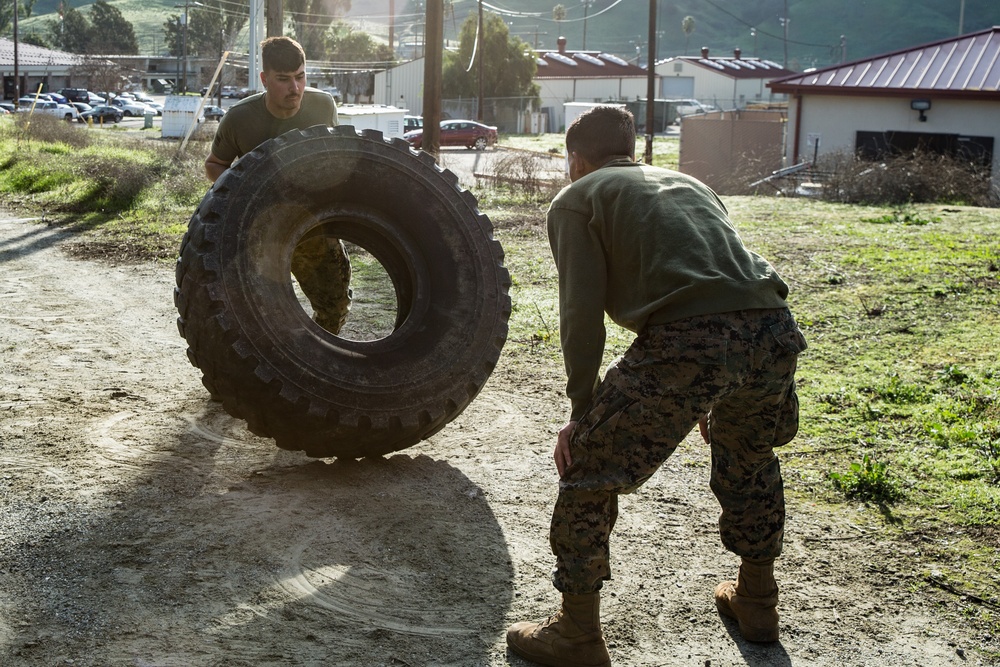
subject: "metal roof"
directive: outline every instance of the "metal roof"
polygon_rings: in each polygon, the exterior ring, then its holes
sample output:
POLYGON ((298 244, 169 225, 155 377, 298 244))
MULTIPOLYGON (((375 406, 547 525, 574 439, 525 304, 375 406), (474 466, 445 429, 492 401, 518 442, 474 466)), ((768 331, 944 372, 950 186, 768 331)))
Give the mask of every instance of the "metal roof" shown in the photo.
MULTIPOLYGON (((18 46, 18 68, 28 67, 32 68, 52 66, 64 67, 78 65, 85 59, 79 55, 40 47, 19 41, 18 46)), ((0 67, 13 69, 14 55, 14 41, 0 37, 0 67)))
POLYGON ((774 92, 793 94, 817 93, 847 95, 891 95, 908 96, 916 94, 980 99, 1000 99, 1000 27, 996 26, 988 29, 911 48, 771 81, 768 85, 774 92))
POLYGON ((537 66, 535 79, 571 78, 595 78, 647 77, 647 70, 627 62, 618 56, 594 51, 540 51, 535 53, 537 66))
POLYGON ((773 79, 786 77, 795 74, 794 70, 787 69, 780 64, 770 60, 753 57, 743 57, 738 53, 733 56, 722 57, 718 56, 708 56, 707 49, 703 49, 702 56, 680 56, 664 59, 656 62, 657 67, 678 61, 712 71, 716 74, 734 79, 773 79))

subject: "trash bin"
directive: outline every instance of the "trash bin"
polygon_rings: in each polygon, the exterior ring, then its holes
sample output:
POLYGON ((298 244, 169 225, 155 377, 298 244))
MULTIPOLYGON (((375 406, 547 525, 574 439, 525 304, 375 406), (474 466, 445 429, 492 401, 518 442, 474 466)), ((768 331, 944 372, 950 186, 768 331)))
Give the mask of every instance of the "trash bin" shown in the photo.
POLYGON ((144 129, 149 129, 153 128, 153 124, 154 112, 144 112, 144 129))

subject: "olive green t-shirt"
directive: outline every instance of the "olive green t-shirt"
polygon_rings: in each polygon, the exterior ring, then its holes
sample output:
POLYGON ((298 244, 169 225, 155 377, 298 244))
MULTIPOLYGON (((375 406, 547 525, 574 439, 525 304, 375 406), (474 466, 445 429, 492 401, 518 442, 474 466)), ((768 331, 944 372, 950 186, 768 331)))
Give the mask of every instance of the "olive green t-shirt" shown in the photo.
POLYGON ((727 209, 712 190, 695 179, 675 171, 644 165, 624 159, 613 161, 563 189, 553 201, 547 215, 548 234, 558 273, 561 341, 568 378, 567 393, 572 403, 572 419, 580 418, 598 381, 605 341, 604 314, 623 327, 638 333, 650 324, 662 324, 695 316, 749 309, 785 308, 788 288, 767 260, 745 247, 728 216, 727 209))
POLYGON ((265 141, 295 129, 304 129, 317 125, 334 126, 338 124, 337 110, 334 98, 326 92, 307 87, 304 91, 301 106, 295 115, 286 119, 277 118, 267 110, 264 97, 266 93, 259 93, 248 97, 233 105, 221 119, 211 149, 212 154, 220 160, 228 163, 248 153, 265 141))

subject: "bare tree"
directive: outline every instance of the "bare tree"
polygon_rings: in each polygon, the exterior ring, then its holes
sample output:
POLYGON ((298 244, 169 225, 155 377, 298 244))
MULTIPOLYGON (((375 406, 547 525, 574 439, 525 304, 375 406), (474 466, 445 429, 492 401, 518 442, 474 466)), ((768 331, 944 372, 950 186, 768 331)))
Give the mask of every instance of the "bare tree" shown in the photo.
POLYGON ((88 89, 103 92, 113 92, 121 90, 129 81, 130 70, 119 64, 105 58, 90 56, 83 56, 80 63, 71 68, 71 75, 75 81, 79 76, 86 80, 88 89))

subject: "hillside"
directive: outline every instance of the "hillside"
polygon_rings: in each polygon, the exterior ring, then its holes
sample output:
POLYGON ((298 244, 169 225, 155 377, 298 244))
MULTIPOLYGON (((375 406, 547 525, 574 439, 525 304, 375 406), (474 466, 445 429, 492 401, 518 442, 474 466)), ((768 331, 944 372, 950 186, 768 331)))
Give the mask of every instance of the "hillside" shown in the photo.
MULTIPOLYGON (((876 2, 846 2, 842 0, 756 0, 739 4, 713 0, 658 0, 658 58, 695 53, 704 45, 714 53, 729 53, 737 46, 745 53, 781 62, 786 58, 781 18, 788 3, 788 64, 795 70, 840 62, 844 53, 849 60, 900 49, 959 34, 959 2, 955 0, 880 0, 876 2), (680 26, 685 16, 694 17, 694 32, 687 37, 680 26)), ((646 60, 648 4, 645 0, 590 0, 587 6, 580 0, 561 0, 567 12, 566 20, 557 22, 551 17, 555 0, 486 0, 486 4, 503 10, 512 33, 536 48, 555 48, 558 35, 566 36, 571 48, 583 48, 586 30, 586 48, 617 54, 625 58, 646 60)), ((178 0, 110 0, 134 26, 143 52, 160 52, 164 49, 163 24, 169 16, 180 13, 178 0)), ((384 37, 388 34, 390 0, 353 0, 347 19, 359 27, 384 37)), ((995 0, 965 0, 963 33, 1000 25, 1000 3, 995 0)), ((396 34, 421 35, 419 0, 396 0, 396 34)), ((21 22, 23 32, 47 32, 47 23, 54 18, 60 0, 37 0, 33 16, 21 22)), ((453 0, 454 16, 445 16, 445 38, 453 38, 466 17, 477 12, 478 0, 453 0)), ((69 4, 87 13, 90 3, 76 1, 69 4)))

